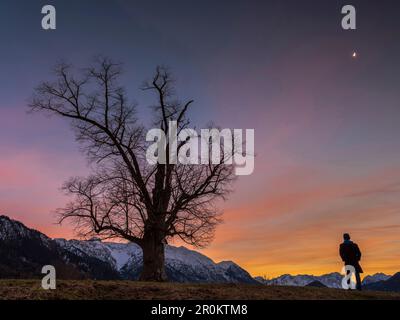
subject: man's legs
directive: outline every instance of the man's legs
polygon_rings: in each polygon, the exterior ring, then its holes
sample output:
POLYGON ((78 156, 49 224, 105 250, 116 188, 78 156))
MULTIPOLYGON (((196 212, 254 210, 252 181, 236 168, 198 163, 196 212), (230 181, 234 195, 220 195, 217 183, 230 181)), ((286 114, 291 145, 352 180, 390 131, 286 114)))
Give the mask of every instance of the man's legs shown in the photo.
POLYGON ((360 273, 356 270, 355 274, 356 280, 356 289, 361 291, 361 282, 360 273))

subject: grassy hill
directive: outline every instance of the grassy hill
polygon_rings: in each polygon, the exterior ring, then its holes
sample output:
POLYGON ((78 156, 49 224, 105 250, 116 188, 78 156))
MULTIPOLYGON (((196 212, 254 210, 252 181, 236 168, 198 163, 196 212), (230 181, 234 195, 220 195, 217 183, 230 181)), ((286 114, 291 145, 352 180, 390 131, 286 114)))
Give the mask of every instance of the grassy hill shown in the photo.
POLYGON ((233 284, 189 284, 167 283, 151 283, 145 282, 123 281, 62 280, 58 281, 56 290, 42 290, 40 280, 0 280, 0 299, 110 299, 115 300, 134 299, 160 299, 171 300, 200 299, 253 299, 257 300, 272 299, 322 300, 339 299, 352 300, 393 299, 400 300, 400 293, 391 293, 364 291, 360 292, 325 288, 272 286, 233 284))

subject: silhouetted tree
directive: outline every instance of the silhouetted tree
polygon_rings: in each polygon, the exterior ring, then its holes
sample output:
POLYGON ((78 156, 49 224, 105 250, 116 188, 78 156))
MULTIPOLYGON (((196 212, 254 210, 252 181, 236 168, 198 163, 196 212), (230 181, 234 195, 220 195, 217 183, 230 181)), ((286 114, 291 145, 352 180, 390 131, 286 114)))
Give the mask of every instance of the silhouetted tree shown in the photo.
MULTIPOLYGON (((68 64, 58 64, 55 69, 56 80, 52 82, 43 82, 36 89, 30 105, 30 110, 44 112, 70 120, 77 139, 81 143, 93 169, 89 177, 75 177, 66 182, 63 188, 74 199, 63 208, 58 210, 59 222, 69 219, 73 222, 79 235, 87 237, 96 234, 104 239, 117 238, 128 240, 139 245, 143 251, 143 269, 140 280, 166 281, 164 252, 164 248, 169 238, 178 237, 188 244, 201 247, 209 243, 212 239, 216 225, 220 222, 220 213, 215 206, 216 199, 225 197, 229 191, 229 186, 234 177, 232 166, 226 164, 226 156, 222 156, 219 164, 193 165, 172 164, 168 156, 170 145, 166 145, 166 164, 157 163, 152 165, 146 161, 146 151, 149 144, 145 139, 147 130, 137 117, 134 104, 129 104, 125 92, 118 82, 121 72, 121 65, 102 57, 91 67, 76 74, 68 64)), ((141 88, 155 94, 157 102, 153 109, 155 117, 154 124, 165 132, 169 130, 169 121, 177 121, 178 133, 189 126, 187 111, 193 101, 181 102, 175 98, 173 82, 168 71, 162 67, 157 67, 154 77, 141 88)), ((182 147, 183 143, 179 143, 178 150, 182 147)))

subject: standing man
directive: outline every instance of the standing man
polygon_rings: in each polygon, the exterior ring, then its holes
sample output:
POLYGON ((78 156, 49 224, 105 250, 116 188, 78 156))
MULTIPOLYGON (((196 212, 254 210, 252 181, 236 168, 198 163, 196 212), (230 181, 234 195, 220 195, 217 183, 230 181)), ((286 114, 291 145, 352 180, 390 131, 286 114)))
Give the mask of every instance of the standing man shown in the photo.
POLYGON ((350 265, 355 268, 356 286, 357 290, 361 290, 361 284, 360 273, 363 273, 363 270, 360 265, 359 262, 361 258, 361 252, 357 244, 350 240, 350 235, 346 232, 343 236, 344 242, 340 244, 340 248, 339 252, 342 259, 346 265, 350 265))

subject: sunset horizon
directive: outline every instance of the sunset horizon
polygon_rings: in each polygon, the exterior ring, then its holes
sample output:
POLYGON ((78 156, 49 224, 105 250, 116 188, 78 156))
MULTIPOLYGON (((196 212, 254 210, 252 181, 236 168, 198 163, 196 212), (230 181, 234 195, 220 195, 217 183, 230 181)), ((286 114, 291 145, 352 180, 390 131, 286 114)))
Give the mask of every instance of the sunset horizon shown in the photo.
MULTIPOLYGON (((277 261, 272 264, 268 261, 266 269, 264 266, 258 267, 251 259, 250 263, 240 258, 239 251, 231 250, 231 255, 218 251, 218 238, 207 248, 202 249, 191 246, 181 242, 175 241, 170 242, 169 245, 176 246, 184 246, 191 250, 197 251, 209 257, 217 263, 224 261, 233 261, 250 273, 254 277, 260 276, 269 279, 278 277, 285 274, 296 275, 313 275, 318 276, 326 274, 342 272, 343 264, 337 259, 338 251, 338 244, 341 242, 342 234, 338 234, 336 239, 328 239, 332 247, 325 246, 323 251, 330 253, 325 255, 321 254, 316 251, 315 255, 319 258, 315 260, 317 267, 313 267, 312 264, 303 263, 302 256, 297 259, 301 261, 301 263, 285 264, 281 258, 275 258, 277 261), (319 266, 324 264, 324 268, 319 266)), ((53 239, 62 238, 68 240, 76 239, 79 240, 88 240, 91 238, 81 238, 77 236, 71 228, 60 226, 54 222, 51 226, 30 225, 18 219, 18 216, 8 216, 5 212, 0 212, 0 214, 23 223, 28 227, 38 231, 53 239), (64 232, 69 229, 69 232, 64 232)), ((394 263, 388 262, 388 267, 375 261, 382 261, 377 258, 371 260, 368 256, 363 258, 366 271, 362 277, 379 273, 383 273, 388 275, 392 275, 398 272, 398 266, 394 263)), ((364 242, 362 237, 353 238, 360 244, 361 249, 368 242, 364 242)), ((123 240, 103 240, 107 242, 127 242, 123 240)), ((360 234, 354 232, 350 234, 360 234)))
MULTIPOLYGON (((136 244, 142 251, 140 259, 129 250, 119 254, 125 258, 123 266, 111 256, 91 269, 79 268, 93 260, 84 260, 65 244, 59 252, 41 256, 53 258, 65 279, 82 279, 166 282, 176 270, 172 283, 237 283, 256 284, 256 277, 274 278, 284 275, 322 275, 341 272, 344 265, 356 268, 350 275, 365 277, 379 273, 392 276, 400 272, 400 62, 400 4, 389 1, 261 1, 181 1, 146 3, 125 0, 68 2, 55 0, 44 7, 40 1, 3 1, 0 5, 1 72, 0 77, 0 213, 52 238, 87 240, 94 236, 106 241, 136 244), (188 277, 182 270, 166 269, 165 244, 186 248, 201 253, 215 262, 231 261, 240 266, 236 279, 229 278, 232 266, 210 264, 204 274, 188 277), (60 261, 58 254, 77 264, 72 266, 60 261), (140 260, 142 264, 129 274, 126 270, 140 260), (229 138, 219 139, 223 128, 229 138), (201 129, 210 134, 204 140, 201 129), (244 280, 239 277, 246 270, 244 280)), ((3 244, 0 232, 0 257, 11 254, 0 268, 0 279, 35 279, 41 260, 19 270, 15 267, 19 251, 12 241, 3 244)), ((21 253, 31 248, 22 241, 21 253)), ((335 282, 334 289, 342 288, 335 282)))

